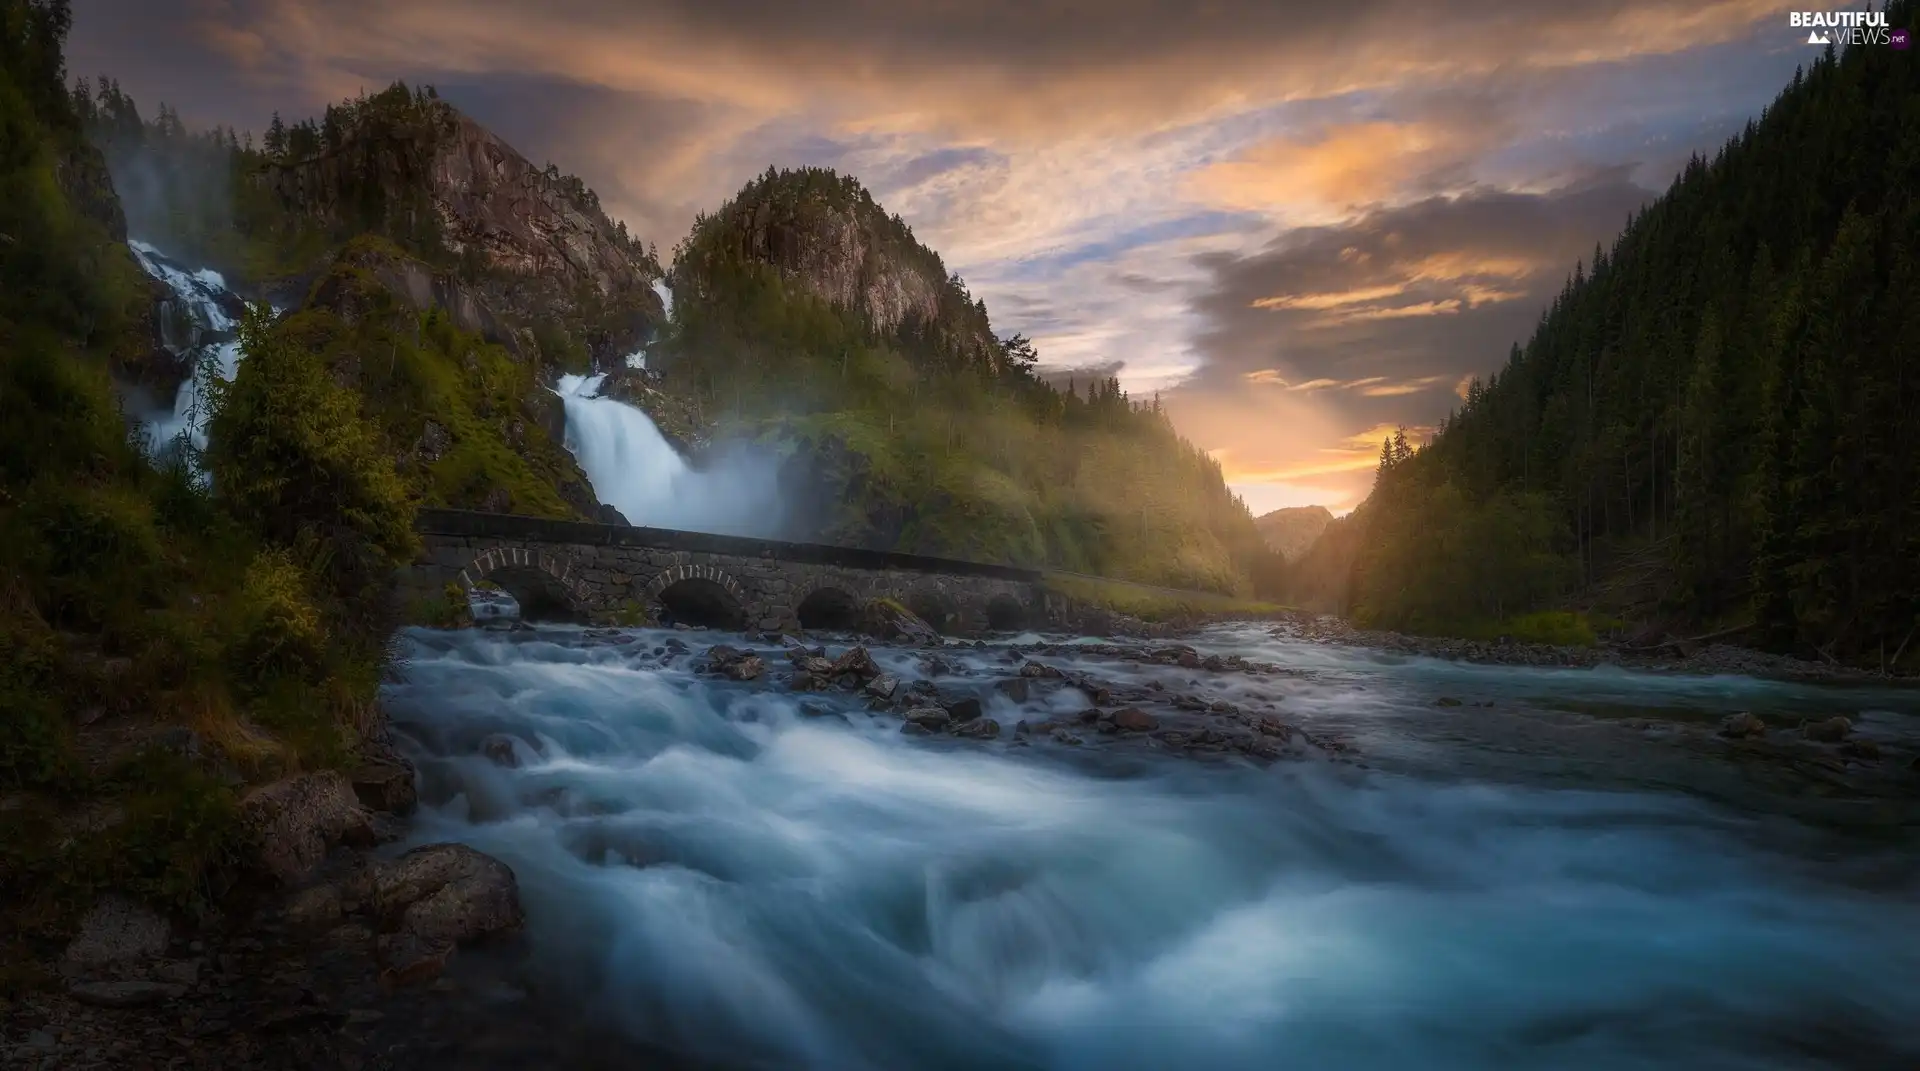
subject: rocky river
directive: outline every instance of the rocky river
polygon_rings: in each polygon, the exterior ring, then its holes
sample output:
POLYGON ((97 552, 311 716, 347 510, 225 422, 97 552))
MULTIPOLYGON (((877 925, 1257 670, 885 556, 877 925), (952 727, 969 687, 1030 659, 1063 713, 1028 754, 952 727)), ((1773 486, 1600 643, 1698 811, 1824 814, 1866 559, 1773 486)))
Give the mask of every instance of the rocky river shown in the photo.
POLYGON ((393 746, 415 769, 419 809, 364 848, 337 851, 315 876, 228 936, 170 950, 163 1000, 134 1013, 87 1004, 13 1048, 47 1066, 129 1066, 86 1025, 140 1013, 167 1066, 953 1069, 1907 1068, 1920 1065, 1920 694, 1888 684, 1825 685, 1596 666, 1484 665, 1322 641, 1286 624, 1217 625, 1169 640, 1034 636, 885 644, 850 635, 777 636, 521 625, 506 617, 478 629, 406 632, 405 659, 385 693, 393 746))

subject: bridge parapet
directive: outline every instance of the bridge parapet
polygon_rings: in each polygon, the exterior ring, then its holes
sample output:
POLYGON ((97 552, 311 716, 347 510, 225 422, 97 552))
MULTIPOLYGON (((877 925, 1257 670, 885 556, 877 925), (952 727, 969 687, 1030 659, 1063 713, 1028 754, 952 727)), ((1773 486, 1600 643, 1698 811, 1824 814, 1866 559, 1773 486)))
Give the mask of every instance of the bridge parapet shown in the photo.
POLYGON ((874 598, 893 598, 951 634, 1037 623, 1047 610, 1039 571, 992 564, 861 549, 463 511, 422 510, 416 521, 424 551, 403 579, 415 595, 436 593, 450 583, 467 588, 491 579, 535 609, 601 620, 635 612, 699 623, 766 628, 843 627, 856 606, 874 598))

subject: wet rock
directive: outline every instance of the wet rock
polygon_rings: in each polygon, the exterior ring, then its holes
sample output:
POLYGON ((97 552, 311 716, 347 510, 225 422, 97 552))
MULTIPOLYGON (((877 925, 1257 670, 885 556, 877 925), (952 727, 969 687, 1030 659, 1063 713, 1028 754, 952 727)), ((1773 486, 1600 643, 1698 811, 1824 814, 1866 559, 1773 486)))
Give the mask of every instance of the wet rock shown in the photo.
POLYGON ((1029 679, 1024 676, 1002 680, 996 683, 995 687, 1015 703, 1023 703, 1027 701, 1030 695, 1029 679))
POLYGON ((360 804, 347 780, 336 772, 326 772, 299 775, 256 789, 241 802, 242 819, 253 838, 258 866, 282 882, 292 884, 309 874, 326 856, 331 848, 343 842, 369 843, 373 840, 369 812, 360 804))
POLYGON ((351 774, 351 782, 356 798, 365 806, 373 810, 404 815, 412 812, 418 802, 414 770, 410 762, 397 756, 391 760, 384 759, 362 765, 351 774))
POLYGON ((1288 739, 1292 736, 1292 730, 1290 726, 1274 718, 1266 717, 1260 719, 1254 727, 1263 735, 1279 738, 1283 740, 1288 739))
POLYGON ((1838 743, 1846 739, 1852 728, 1851 720, 1843 716, 1835 716, 1820 720, 1803 723, 1801 728, 1804 736, 1809 740, 1825 743, 1838 743))
POLYGON ((862 610, 861 631, 885 640, 894 640, 910 644, 937 644, 941 642, 938 632, 923 619, 898 603, 887 599, 876 599, 866 604, 862 610))
POLYGON ((1210 712, 1217 714, 1230 714, 1236 712, 1236 708, 1232 703, 1222 700, 1217 700, 1210 704, 1208 708, 1210 712))
POLYGON ((748 654, 743 657, 726 665, 721 669, 721 673, 728 678, 741 681, 757 679, 763 674, 765 668, 763 660, 757 655, 748 654))
POLYGON ((1025 678, 1059 678, 1063 676, 1062 672, 1055 667, 1030 660, 1021 667, 1020 675, 1025 678))
POLYGON ((1111 715, 1096 707, 1084 710, 1075 716, 1077 721, 1083 724, 1093 724, 1103 720, 1111 721, 1111 715))
POLYGON ((1728 716, 1723 720, 1718 731, 1721 736, 1734 739, 1761 737, 1765 736, 1767 728, 1763 720, 1751 712, 1739 712, 1728 716))
POLYGON ((957 722, 966 722, 980 717, 984 711, 979 698, 967 697, 954 700, 943 704, 946 712, 957 722))
POLYGON ((121 1009, 142 1007, 177 998, 185 994, 187 988, 178 984, 138 980, 74 983, 67 991, 73 999, 81 1003, 99 1007, 121 1009))
POLYGON ((79 932, 68 945, 62 957, 61 966, 65 973, 81 973, 104 967, 120 965, 159 956, 165 953, 171 937, 171 924, 158 913, 117 896, 107 896, 98 901, 82 920, 79 932))
POLYGON ((880 673, 865 685, 866 692, 878 698, 885 700, 891 700, 899 688, 899 682, 896 676, 886 673, 880 673))
POLYGON ((1070 746, 1078 746, 1084 742, 1081 737, 1063 728, 1052 730, 1051 737, 1055 742, 1070 746))
POLYGON ((855 646, 845 652, 831 664, 829 671, 832 675, 853 675, 863 682, 878 675, 880 671, 864 646, 855 646))
POLYGON ((1459 707, 1463 705, 1462 700, 1451 696, 1441 696, 1435 700, 1435 705, 1442 707, 1459 707))
POLYGON ((929 676, 945 676, 953 673, 953 666, 943 658, 934 657, 923 660, 922 665, 922 671, 929 676))
POLYGON ((492 734, 481 741, 480 752, 496 765, 506 768, 519 768, 521 764, 514 738, 505 734, 492 734))
POLYGON ((1126 707, 1114 712, 1112 721, 1119 730, 1129 732, 1151 732, 1159 726, 1155 718, 1136 707, 1126 707))
POLYGON ((781 628, 781 620, 777 618, 765 618, 758 621, 758 626, 761 631, 767 633, 775 633, 781 628))
POLYGON ((378 940, 378 955, 384 966, 383 979, 400 985, 434 978, 458 945, 520 927, 524 918, 513 870, 501 861, 464 845, 446 843, 422 846, 374 869, 373 905, 385 931, 378 940))
POLYGON ((906 723, 929 732, 944 732, 954 720, 947 710, 936 707, 922 707, 908 710, 904 716, 906 723))
POLYGON ((1878 761, 1882 756, 1882 750, 1877 742, 1869 739, 1854 738, 1848 740, 1841 744, 1840 751, 1843 755, 1853 758, 1871 761, 1878 761))
POLYGON ((1001 726, 996 720, 989 718, 979 718, 956 727, 953 731, 954 736, 981 739, 997 739, 1001 733, 1001 726))

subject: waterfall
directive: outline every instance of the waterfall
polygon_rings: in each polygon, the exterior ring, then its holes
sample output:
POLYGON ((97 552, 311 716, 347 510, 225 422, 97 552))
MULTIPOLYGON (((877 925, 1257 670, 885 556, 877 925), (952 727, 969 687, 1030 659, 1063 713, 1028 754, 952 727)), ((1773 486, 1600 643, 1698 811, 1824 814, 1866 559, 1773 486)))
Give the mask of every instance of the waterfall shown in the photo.
POLYGON ((775 462, 738 450, 721 454, 710 467, 694 468, 675 450, 644 411, 617 400, 598 396, 606 376, 565 375, 554 388, 566 407, 566 447, 572 452, 601 501, 615 507, 631 524, 736 535, 770 536, 776 534, 783 517, 775 462))
POLYGON ((141 421, 148 450, 156 458, 166 457, 183 439, 197 452, 205 449, 207 412, 203 375, 210 370, 222 380, 231 380, 241 357, 240 346, 234 335, 237 324, 226 308, 238 303, 221 274, 206 268, 191 272, 168 258, 152 245, 132 238, 128 243, 144 271, 170 288, 174 296, 162 308, 162 334, 167 350, 187 362, 188 376, 178 387, 171 408, 150 412, 141 421))

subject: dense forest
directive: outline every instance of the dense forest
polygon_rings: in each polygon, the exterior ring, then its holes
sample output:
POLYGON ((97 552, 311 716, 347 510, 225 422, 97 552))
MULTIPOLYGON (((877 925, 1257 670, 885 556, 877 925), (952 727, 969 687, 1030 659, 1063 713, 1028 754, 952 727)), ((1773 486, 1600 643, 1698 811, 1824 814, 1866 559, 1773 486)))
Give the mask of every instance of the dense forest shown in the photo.
MULTIPOLYGON (((1334 530, 1353 560, 1343 600, 1364 624, 1425 631, 1484 631, 1532 610, 1576 607, 1678 633, 1743 631, 1768 647, 1876 665, 1920 660, 1920 443, 1920 68, 1909 54, 1869 45, 1828 51, 1796 76, 1775 102, 1711 158, 1693 158, 1665 195, 1635 215, 1615 242, 1576 268, 1532 335, 1486 383, 1473 382, 1464 403, 1424 449, 1386 443, 1374 493, 1352 523, 1334 530)), ((1342 554, 1331 547, 1303 569, 1339 568, 1342 554)), ((1889 5, 1892 26, 1911 24, 1912 3, 1889 5)))
POLYGON ((1245 506, 1228 490, 1217 462, 1179 436, 1156 400, 1131 399, 1111 377, 1056 390, 1033 372, 1040 355, 1025 337, 994 338, 985 309, 897 217, 888 217, 856 181, 823 169, 769 170, 713 215, 702 216, 674 257, 675 322, 656 352, 669 380, 768 441, 796 447, 824 468, 816 500, 832 504, 814 534, 826 540, 1055 567, 1158 584, 1247 594, 1254 573, 1269 556, 1245 506), (876 325, 868 296, 904 293, 921 297, 894 325, 876 325), (858 264, 819 263, 815 249, 849 245, 865 251, 858 264))
POLYGON ((356 395, 338 385, 315 353, 271 336, 257 315, 241 330, 250 360, 212 400, 213 432, 206 456, 157 467, 129 432, 110 369, 153 346, 153 292, 125 243, 125 219, 65 78, 61 47, 70 22, 66 0, 0 0, 0 413, 0 537, 9 549, 0 572, 0 864, 0 900, 14 925, 0 932, 0 958, 15 964, 13 942, 55 927, 106 888, 183 910, 206 905, 235 874, 244 835, 237 801, 243 787, 294 769, 317 770, 349 763, 364 739, 394 623, 391 577, 414 552, 410 501, 356 395), (223 492, 215 498, 195 473, 205 468, 223 492))

